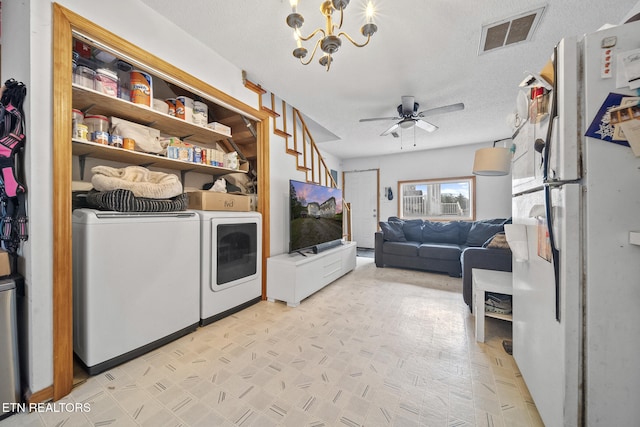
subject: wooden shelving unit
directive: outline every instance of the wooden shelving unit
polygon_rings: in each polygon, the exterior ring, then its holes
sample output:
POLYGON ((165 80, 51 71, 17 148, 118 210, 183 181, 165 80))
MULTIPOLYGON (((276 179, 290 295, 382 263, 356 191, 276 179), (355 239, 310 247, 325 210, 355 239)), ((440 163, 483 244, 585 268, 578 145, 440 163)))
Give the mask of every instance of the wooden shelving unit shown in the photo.
MULTIPOLYGON (((171 135, 202 147, 214 147, 217 141, 223 140, 231 136, 183 120, 125 100, 109 96, 73 83, 72 87, 73 99, 73 107, 87 114, 102 115, 109 117, 117 117, 157 129, 164 134, 171 135)), ((247 173, 245 170, 220 167, 168 158, 163 156, 118 148, 80 139, 73 139, 72 153, 80 159, 81 177, 84 173, 84 159, 88 157, 125 163, 141 166, 151 166, 181 171, 183 174, 190 171, 212 175, 218 175, 232 172, 247 173)))

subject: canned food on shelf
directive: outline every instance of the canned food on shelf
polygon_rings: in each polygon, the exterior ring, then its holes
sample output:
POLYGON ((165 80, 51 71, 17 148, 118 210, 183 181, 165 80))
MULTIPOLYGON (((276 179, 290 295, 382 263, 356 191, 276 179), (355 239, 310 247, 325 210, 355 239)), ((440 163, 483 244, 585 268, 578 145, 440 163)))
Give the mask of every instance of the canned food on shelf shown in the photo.
POLYGON ((124 149, 133 150, 135 149, 135 140, 130 138, 124 138, 123 141, 123 147, 124 149))
POLYGON ((74 127, 73 134, 73 138, 85 140, 87 140, 88 134, 88 127, 85 125, 80 123, 76 123, 74 127))
POLYGON ((123 138, 119 135, 111 135, 109 139, 109 145, 119 148, 122 148, 123 146, 123 138))
POLYGON ((99 131, 95 131, 91 134, 92 136, 92 141, 97 143, 99 144, 108 145, 109 143, 109 133, 107 132, 99 131))

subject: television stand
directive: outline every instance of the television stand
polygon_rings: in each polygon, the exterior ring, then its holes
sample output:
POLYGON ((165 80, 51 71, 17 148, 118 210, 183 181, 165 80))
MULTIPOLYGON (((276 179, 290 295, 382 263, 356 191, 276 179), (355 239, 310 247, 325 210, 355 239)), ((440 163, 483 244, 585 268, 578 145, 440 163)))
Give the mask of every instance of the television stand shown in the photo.
POLYGON ((338 246, 315 254, 300 255, 294 253, 277 255, 267 259, 267 300, 271 302, 278 300, 286 302, 289 307, 297 307, 301 301, 326 286, 355 268, 356 260, 356 242, 346 242, 338 246))

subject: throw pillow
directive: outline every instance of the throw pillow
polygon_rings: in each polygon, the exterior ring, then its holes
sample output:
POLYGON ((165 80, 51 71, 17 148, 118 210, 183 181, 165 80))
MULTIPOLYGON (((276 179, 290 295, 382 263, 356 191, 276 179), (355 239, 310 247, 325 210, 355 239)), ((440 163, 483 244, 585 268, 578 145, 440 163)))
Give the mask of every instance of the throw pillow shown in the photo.
POLYGON ((402 222, 380 222, 379 224, 383 233, 384 240, 388 241, 401 242, 405 242, 406 240, 402 227, 402 222))
POLYGON ((489 248, 506 249, 510 249, 509 245, 506 239, 506 234, 503 232, 498 232, 487 241, 482 247, 489 248))
POLYGON ((459 226, 458 222, 437 222, 425 221, 422 233, 422 241, 430 243, 451 243, 458 244, 459 226))
POLYGON ((409 241, 422 242, 422 236, 423 220, 418 219, 416 220, 406 220, 402 225, 405 238, 409 241))
POLYGON ((486 241, 496 233, 504 231, 504 224, 492 224, 484 222, 475 222, 469 231, 467 238, 466 244, 467 246, 476 247, 482 246, 486 241))

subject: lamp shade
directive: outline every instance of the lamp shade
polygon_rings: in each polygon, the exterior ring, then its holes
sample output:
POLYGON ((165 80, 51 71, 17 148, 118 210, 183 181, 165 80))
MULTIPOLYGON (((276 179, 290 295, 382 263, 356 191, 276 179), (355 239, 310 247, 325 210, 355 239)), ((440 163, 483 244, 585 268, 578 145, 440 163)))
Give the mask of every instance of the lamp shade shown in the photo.
POLYGON ((473 174, 484 176, 500 176, 509 174, 511 163, 511 153, 509 148, 501 147, 490 147, 486 148, 478 149, 475 154, 473 169, 473 174))

